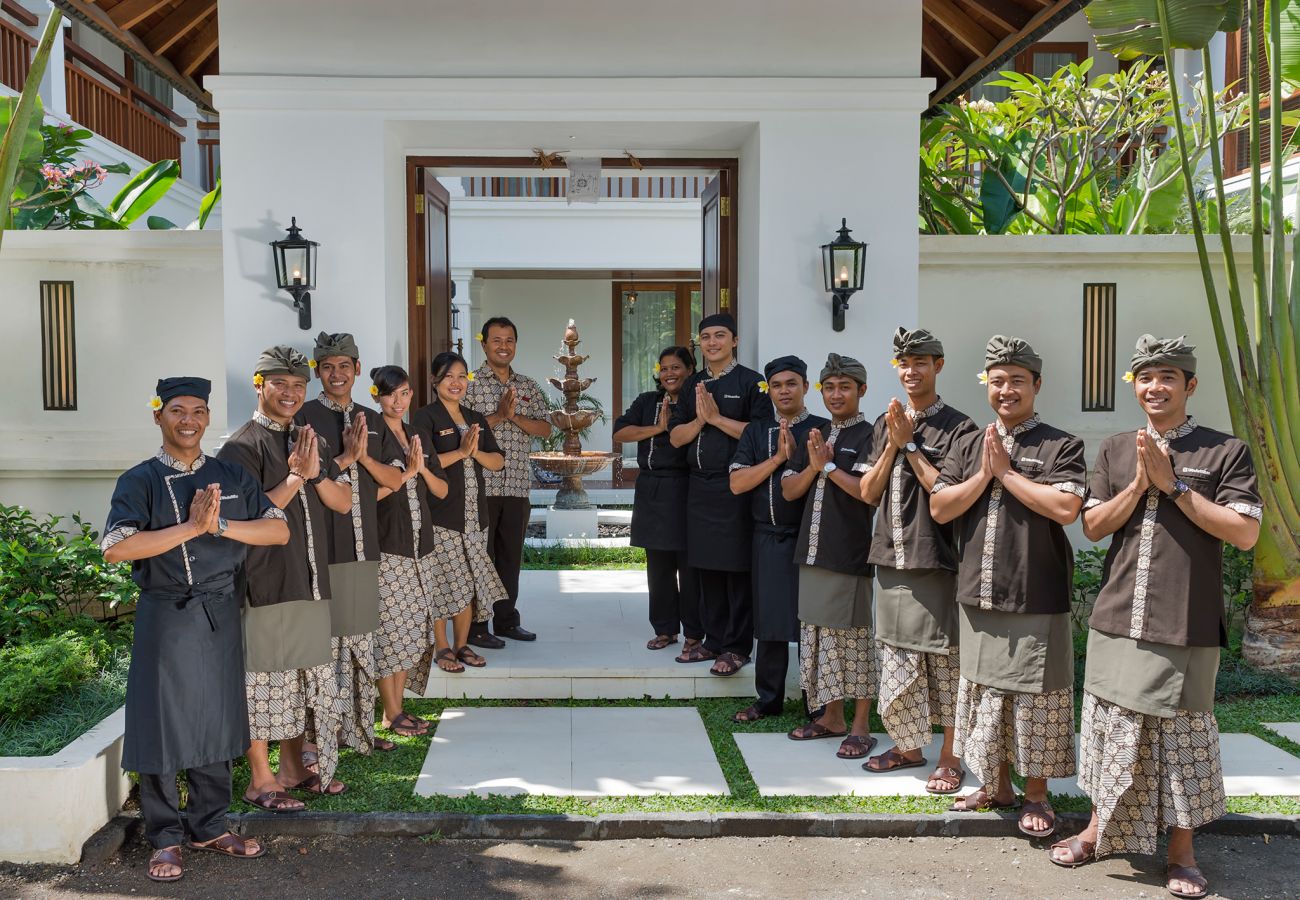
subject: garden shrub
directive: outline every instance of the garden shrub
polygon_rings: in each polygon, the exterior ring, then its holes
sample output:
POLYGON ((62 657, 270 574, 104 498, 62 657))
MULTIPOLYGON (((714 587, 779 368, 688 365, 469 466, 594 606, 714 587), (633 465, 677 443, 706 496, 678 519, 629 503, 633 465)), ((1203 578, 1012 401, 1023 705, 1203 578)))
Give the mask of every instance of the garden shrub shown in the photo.
POLYGON ((29 642, 10 644, 0 650, 0 714, 6 718, 31 719, 42 713, 62 695, 96 676, 112 654, 113 645, 103 633, 69 630, 61 633, 29 642))

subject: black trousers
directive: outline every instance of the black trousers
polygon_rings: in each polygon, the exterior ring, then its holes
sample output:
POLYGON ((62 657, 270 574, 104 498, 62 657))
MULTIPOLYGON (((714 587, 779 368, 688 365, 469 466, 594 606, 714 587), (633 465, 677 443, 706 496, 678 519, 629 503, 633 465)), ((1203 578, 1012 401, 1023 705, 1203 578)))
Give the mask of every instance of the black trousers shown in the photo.
POLYGON ((139 795, 146 840, 155 849, 185 844, 187 835, 198 842, 211 840, 227 832, 226 819, 231 801, 232 767, 229 760, 186 770, 188 786, 188 800, 185 813, 180 812, 176 773, 165 775, 140 773, 139 778, 139 795))
POLYGON ((698 640, 704 637, 700 614, 698 574, 686 564, 686 551, 646 549, 647 581, 649 596, 649 621, 656 635, 675 635, 681 632, 685 638, 698 640))
MULTIPOLYGON (((493 608, 492 630, 499 632, 520 625, 521 621, 517 606, 522 555, 531 509, 530 499, 526 497, 490 497, 486 498, 488 517, 489 554, 507 593, 507 599, 495 602, 493 608)), ((471 625, 471 633, 485 634, 488 629, 486 622, 471 625)))
POLYGON ((766 715, 776 715, 782 712, 785 694, 785 689, 789 660, 789 641, 757 641, 754 676, 757 698, 756 706, 766 715))
POLYGON ((747 658, 753 653, 753 605, 751 573, 698 569, 699 576, 701 620, 705 634, 704 647, 715 653, 732 652, 747 658))

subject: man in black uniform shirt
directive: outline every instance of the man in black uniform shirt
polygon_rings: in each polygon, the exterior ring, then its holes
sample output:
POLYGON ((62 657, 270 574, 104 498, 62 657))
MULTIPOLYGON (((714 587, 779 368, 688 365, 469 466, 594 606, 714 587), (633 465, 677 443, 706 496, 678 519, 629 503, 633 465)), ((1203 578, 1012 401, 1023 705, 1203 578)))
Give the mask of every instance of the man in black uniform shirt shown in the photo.
POLYGON ((808 386, 806 362, 794 356, 783 356, 768 363, 764 369, 765 387, 773 408, 746 425, 730 470, 730 485, 734 494, 750 494, 754 533, 753 540, 752 585, 754 600, 754 629, 757 642, 755 674, 757 701, 734 716, 736 722, 751 722, 782 712, 790 644, 799 640, 798 605, 798 573, 793 557, 805 499, 785 500, 780 487, 781 474, 797 447, 804 445, 811 430, 827 423, 824 418, 811 415, 804 404, 808 386))
POLYGON ((677 660, 687 663, 717 659, 710 671, 716 675, 731 676, 748 662, 753 648, 752 592, 749 573, 752 551, 749 499, 731 494, 728 469, 746 424, 768 404, 759 386, 763 378, 755 371, 739 365, 734 355, 738 341, 735 321, 729 314, 715 314, 700 320, 699 343, 705 366, 686 383, 669 425, 672 446, 687 447, 690 476, 687 511, 687 552, 689 564, 699 572, 701 616, 705 634, 704 644, 687 648, 677 660))
POLYGON ((139 773, 140 803, 147 841, 155 848, 147 866, 150 879, 174 882, 182 877, 181 844, 252 859, 266 850, 225 830, 225 821, 231 798, 231 760, 243 754, 250 741, 243 679, 243 646, 236 572, 246 557, 246 545, 284 545, 290 536, 283 512, 273 505, 247 470, 203 454, 200 444, 209 422, 210 381, 201 377, 164 378, 157 383, 153 418, 162 431, 162 447, 155 456, 130 469, 118 479, 101 547, 108 563, 132 561, 132 578, 140 588, 127 693, 123 769, 139 773), (176 778, 183 769, 188 777, 187 817, 181 818, 176 778))

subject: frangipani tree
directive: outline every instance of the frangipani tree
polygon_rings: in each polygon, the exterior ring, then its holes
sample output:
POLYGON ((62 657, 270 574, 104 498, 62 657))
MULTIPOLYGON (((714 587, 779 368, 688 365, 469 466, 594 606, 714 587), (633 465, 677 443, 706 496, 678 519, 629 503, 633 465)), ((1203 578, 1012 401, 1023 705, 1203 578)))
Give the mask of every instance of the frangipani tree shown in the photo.
MULTIPOLYGON (((1255 666, 1300 675, 1300 447, 1300 278, 1286 251, 1300 249, 1300 231, 1286 235, 1282 202, 1269 204, 1268 248, 1265 244, 1263 168, 1267 165, 1271 198, 1283 197, 1283 167, 1291 142, 1284 139, 1283 93, 1289 84, 1300 84, 1300 0, 1269 0, 1264 12, 1270 89, 1261 97, 1257 41, 1249 41, 1248 84, 1241 86, 1248 105, 1252 252, 1250 272, 1238 272, 1224 203, 1216 204, 1216 221, 1204 222, 1195 203, 1181 108, 1175 103, 1176 132, 1191 209, 1191 220, 1234 430, 1251 446, 1265 505, 1263 528, 1255 555, 1254 595, 1242 647, 1244 657, 1255 666), (1224 321, 1205 235, 1206 227, 1219 233, 1231 321, 1224 321), (1270 129, 1267 156, 1262 155, 1260 136, 1264 120, 1270 129), (1251 301, 1249 313, 1242 282, 1248 278, 1251 301)), ((1085 9, 1100 47, 1124 59, 1157 54, 1171 60, 1175 49, 1201 51, 1204 76, 1200 90, 1212 96, 1214 70, 1208 45, 1217 33, 1258 28, 1260 6, 1254 3, 1243 13, 1243 0, 1095 0, 1085 9)), ((1204 103, 1211 135, 1210 157, 1217 197, 1224 196, 1219 124, 1215 120, 1213 104, 1204 103)))

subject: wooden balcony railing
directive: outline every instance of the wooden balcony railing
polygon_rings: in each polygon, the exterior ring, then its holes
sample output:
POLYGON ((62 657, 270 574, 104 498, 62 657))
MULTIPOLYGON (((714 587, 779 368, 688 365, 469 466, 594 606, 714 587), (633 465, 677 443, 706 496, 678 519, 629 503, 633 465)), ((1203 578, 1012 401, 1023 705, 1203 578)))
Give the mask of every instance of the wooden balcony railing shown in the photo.
MULTIPOLYGON (((39 41, 20 29, 5 18, 0 17, 0 83, 17 91, 21 90, 30 69, 32 54, 39 41)), ((0 11, 27 25, 35 25, 39 20, 25 9, 12 3, 6 2, 0 5, 0 11)))
POLYGON ((144 92, 72 41, 65 39, 65 62, 68 114, 75 122, 151 162, 167 159, 180 159, 180 145, 185 138, 166 123, 184 126, 185 120, 156 99, 144 92))
MULTIPOLYGON (((632 177, 604 177, 601 192, 602 197, 616 199, 698 199, 710 180, 701 176, 655 177, 647 176, 632 177)), ((531 177, 502 177, 469 176, 461 178, 467 197, 490 198, 564 197, 567 193, 567 178, 531 177)))

